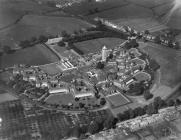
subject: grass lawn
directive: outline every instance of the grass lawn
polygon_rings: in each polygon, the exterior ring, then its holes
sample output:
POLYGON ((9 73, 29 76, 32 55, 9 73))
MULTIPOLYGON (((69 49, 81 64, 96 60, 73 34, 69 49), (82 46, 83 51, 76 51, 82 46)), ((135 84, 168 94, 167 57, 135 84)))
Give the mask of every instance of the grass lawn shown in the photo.
POLYGON ((123 41, 123 40, 116 38, 102 38, 98 39, 95 39, 81 42, 77 43, 75 43, 75 46, 81 50, 86 54, 94 52, 101 50, 104 45, 106 45, 107 48, 112 48, 116 46, 117 45, 121 44, 123 41))
POLYGON ((172 87, 174 86, 181 81, 181 76, 180 72, 181 70, 180 61, 180 57, 179 57, 181 52, 170 48, 168 48, 154 44, 151 43, 146 46, 147 47, 141 48, 147 53, 154 59, 158 62, 161 67, 161 80, 160 78, 161 84, 172 87))
POLYGON ((58 59, 50 50, 45 47, 41 45, 39 45, 25 49, 20 50, 12 54, 7 54, 0 57, 0 68, 10 67, 14 65, 15 64, 20 64, 37 65, 41 65, 58 61, 58 59))

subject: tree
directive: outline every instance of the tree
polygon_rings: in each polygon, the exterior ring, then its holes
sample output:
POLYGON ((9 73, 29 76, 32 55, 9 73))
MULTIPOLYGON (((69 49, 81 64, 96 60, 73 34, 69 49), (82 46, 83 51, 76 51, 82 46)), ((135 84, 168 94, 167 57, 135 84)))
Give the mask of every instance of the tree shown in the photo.
POLYGON ((180 50, 180 46, 179 42, 175 42, 174 48, 178 50, 179 48, 180 50))
POLYGON ((99 12, 98 8, 95 8, 94 11, 95 13, 99 12))
POLYGON ((172 99, 168 101, 168 106, 174 106, 175 104, 174 99, 173 101, 172 99))
POLYGON ((146 113, 149 115, 153 115, 151 114, 157 113, 157 110, 155 109, 153 104, 152 103, 148 105, 147 108, 146 113))
POLYGON ((76 35, 80 34, 78 32, 78 31, 75 30, 74 33, 76 35))
POLYGON ((3 45, 3 50, 5 53, 9 53, 11 51, 11 47, 7 45, 5 45, 4 47, 3 45))
POLYGON ((110 59, 114 58, 113 57, 113 54, 111 52, 108 57, 110 59))
POLYGON ((97 122, 92 121, 88 127, 88 130, 87 131, 91 134, 97 133, 99 129, 99 127, 97 123, 97 122))
POLYGON ((145 114, 145 112, 143 108, 139 107, 138 107, 134 109, 135 116, 141 116, 145 114))
POLYGON ((95 13, 94 12, 94 11, 90 9, 89 12, 90 15, 95 13))
POLYGON ((55 7, 56 5, 57 4, 53 1, 47 1, 47 5, 50 7, 55 7))
POLYGON ((135 117, 135 112, 131 109, 127 110, 129 111, 129 118, 131 119, 135 117))
POLYGON ((119 113, 118 116, 119 121, 124 121, 124 115, 121 113, 119 113))
POLYGON ((79 103, 79 107, 82 108, 86 105, 82 103, 79 103))
POLYGON ((113 123, 114 119, 111 115, 107 120, 106 118, 103 124, 104 128, 105 128, 109 129, 113 127, 113 123))
POLYGON ((144 33, 145 34, 147 35, 150 34, 149 30, 145 30, 144 33))
POLYGON ((71 136, 74 137, 79 138, 81 134, 81 130, 79 126, 76 126, 72 128, 71 132, 71 136))
POLYGON ((144 91, 144 89, 143 84, 139 83, 135 83, 134 85, 132 84, 128 87, 131 88, 127 91, 131 94, 129 95, 135 96, 142 95, 144 91))
POLYGON ((105 98, 101 98, 100 101, 100 105, 102 105, 102 106, 106 104, 106 102, 105 98))
POLYGON ((65 46, 65 43, 63 41, 59 41, 61 42, 58 42, 58 45, 61 47, 65 46))
POLYGON ((162 97, 155 97, 154 100, 153 104, 155 104, 153 105, 159 109, 163 107, 164 105, 165 107, 165 101, 160 98, 162 97))
POLYGON ((155 36, 155 40, 154 38, 155 43, 161 44, 159 43, 161 43, 160 36, 159 35, 155 36))
POLYGON ((150 93, 149 90, 147 90, 144 92, 144 96, 145 100, 149 100, 150 99, 153 97, 153 94, 150 93))
POLYGON ((62 37, 69 38, 70 36, 64 29, 61 33, 62 37))
POLYGON ((26 40, 22 41, 21 41, 19 45, 24 48, 26 48, 30 46, 30 41, 26 40))
POLYGON ((42 43, 46 42, 47 40, 48 42, 48 38, 46 36, 42 35, 39 36, 39 41, 42 43))
POLYGON ((100 62, 98 62, 96 66, 97 69, 103 69, 104 67, 104 63, 100 62))
POLYGON ((98 29, 102 30, 101 29, 105 26, 104 25, 101 20, 98 20, 96 24, 98 29))
POLYGON ((176 103, 177 107, 179 105, 181 105, 181 103, 180 99, 176 99, 176 103))
POLYGON ((37 40, 37 38, 36 37, 32 37, 31 40, 31 42, 36 42, 37 40))

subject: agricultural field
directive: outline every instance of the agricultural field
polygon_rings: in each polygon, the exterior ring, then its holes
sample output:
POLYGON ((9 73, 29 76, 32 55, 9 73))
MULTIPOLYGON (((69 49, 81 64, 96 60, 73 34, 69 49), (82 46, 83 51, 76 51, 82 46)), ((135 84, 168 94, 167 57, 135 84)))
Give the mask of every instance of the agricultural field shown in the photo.
POLYGON ((37 37, 40 35, 60 35, 62 30, 66 30, 69 33, 71 33, 76 30, 80 30, 82 28, 86 28, 91 26, 92 25, 79 19, 68 17, 43 16, 33 15, 27 15, 25 16, 24 16, 19 23, 7 29, 0 31, 0 40, 2 43, 3 44, 14 45, 20 41, 30 39, 33 37, 37 37))
POLYGON ((121 26, 127 25, 133 28, 134 28, 139 31, 148 30, 149 30, 152 32, 154 32, 158 30, 166 29, 167 27, 167 26, 161 23, 156 19, 154 14, 152 10, 148 8, 143 7, 145 6, 140 6, 136 4, 130 4, 125 6, 120 8, 120 7, 112 9, 102 12, 89 16, 92 17, 100 17, 109 20, 114 23, 121 26), (130 10, 131 9, 133 10, 130 10))
POLYGON ((6 54, 0 57, 0 68, 10 67, 14 65, 15 64, 20 64, 37 65, 41 65, 58 61, 58 58, 47 48, 41 45, 36 45, 36 46, 29 48, 23 49, 11 54, 6 54))
POLYGON ((90 10, 95 10, 95 8, 97 8, 99 12, 104 11, 117 7, 121 7, 129 3, 127 2, 126 2, 123 0, 107 0, 103 2, 96 2, 95 0, 91 0, 91 2, 88 1, 90 0, 85 0, 81 3, 78 3, 73 5, 70 7, 64 8, 64 11, 72 14, 81 15, 88 15, 90 14, 90 10))
POLYGON ((44 5, 39 5, 33 1, 31 0, 1 0, 0 3, 0 30, 7 26, 8 26, 15 23, 19 18, 20 20, 22 16, 26 14, 39 14, 53 10, 54 8, 49 7, 44 5))
POLYGON ((77 43, 75 43, 75 46, 85 53, 86 54, 96 52, 101 50, 104 44, 105 45, 106 45, 107 48, 112 48, 116 46, 117 45, 122 44, 120 43, 124 42, 123 40, 116 38, 100 38, 98 39, 90 40, 77 43))

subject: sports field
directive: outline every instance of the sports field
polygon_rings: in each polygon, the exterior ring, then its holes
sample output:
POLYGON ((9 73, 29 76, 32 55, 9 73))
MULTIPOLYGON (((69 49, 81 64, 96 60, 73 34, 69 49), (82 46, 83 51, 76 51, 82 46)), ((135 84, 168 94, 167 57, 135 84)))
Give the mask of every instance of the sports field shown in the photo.
POLYGON ((53 104, 63 104, 68 105, 66 104, 74 102, 74 96, 73 98, 72 94, 65 94, 62 93, 54 95, 47 97, 49 98, 45 101, 48 103, 53 104))
POLYGON ((106 45, 107 48, 112 48, 122 43, 123 41, 123 40, 116 38, 100 38, 98 39, 90 40, 77 43, 75 43, 75 46, 81 50, 86 54, 94 52, 101 50, 104 45, 106 45))
POLYGON ((20 64, 37 65, 41 65, 58 61, 57 55, 56 57, 50 50, 45 47, 41 45, 36 45, 36 46, 29 48, 20 50, 12 54, 7 54, 0 57, 0 68, 2 68, 14 66, 14 64, 20 64))
POLYGON ((109 100, 113 107, 117 107, 125 105, 131 102, 130 101, 126 96, 125 96, 120 93, 112 95, 111 95, 106 98, 109 100))
POLYGON ((40 67, 42 70, 50 75, 55 75, 61 72, 62 72, 60 68, 58 67, 56 63, 51 63, 53 64, 49 64, 41 66, 40 67))

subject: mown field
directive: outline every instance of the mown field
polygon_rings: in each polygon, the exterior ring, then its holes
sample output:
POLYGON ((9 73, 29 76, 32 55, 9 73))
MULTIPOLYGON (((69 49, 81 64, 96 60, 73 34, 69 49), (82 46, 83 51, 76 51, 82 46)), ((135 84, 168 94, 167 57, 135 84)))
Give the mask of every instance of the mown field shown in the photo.
POLYGON ((37 65, 41 65, 58 61, 58 59, 50 50, 45 47, 41 45, 39 45, 29 48, 18 51, 12 54, 10 54, 4 55, 0 57, 0 68, 10 67, 14 65, 15 64, 20 64, 37 65))
POLYGON ((106 45, 107 48, 112 48, 116 46, 117 45, 121 44, 123 41, 123 40, 116 38, 100 38, 98 39, 90 40, 77 43, 75 43, 75 46, 81 50, 86 54, 94 52, 101 50, 104 45, 106 45))

